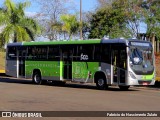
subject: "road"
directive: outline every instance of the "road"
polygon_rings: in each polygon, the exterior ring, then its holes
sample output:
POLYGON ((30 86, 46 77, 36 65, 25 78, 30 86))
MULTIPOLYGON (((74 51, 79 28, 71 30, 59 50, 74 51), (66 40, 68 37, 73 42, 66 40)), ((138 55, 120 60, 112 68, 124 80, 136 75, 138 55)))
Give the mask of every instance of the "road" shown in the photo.
POLYGON ((49 82, 47 85, 36 85, 32 84, 31 80, 19 79, 8 77, 4 77, 0 76, 0 91, 1 95, 0 100, 0 111, 160 111, 160 88, 152 88, 136 87, 132 87, 127 91, 120 91, 118 87, 111 87, 107 90, 97 90, 95 85, 88 85, 72 83, 68 83, 64 86, 55 86, 49 82))

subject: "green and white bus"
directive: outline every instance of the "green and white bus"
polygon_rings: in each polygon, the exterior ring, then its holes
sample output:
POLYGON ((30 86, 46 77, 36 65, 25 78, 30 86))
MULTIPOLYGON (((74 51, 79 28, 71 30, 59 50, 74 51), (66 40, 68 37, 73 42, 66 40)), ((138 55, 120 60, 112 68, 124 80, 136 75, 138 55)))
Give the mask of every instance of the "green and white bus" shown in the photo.
POLYGON ((48 81, 58 81, 64 83, 68 81, 72 82, 87 83, 95 83, 99 89, 104 89, 112 85, 116 85, 120 87, 120 89, 128 89, 132 85, 154 85, 155 79, 155 70, 154 55, 153 48, 151 43, 147 41, 142 41, 135 39, 125 39, 121 38, 117 39, 108 39, 104 38, 100 40, 67 41, 43 42, 30 42, 14 43, 10 43, 7 45, 6 60, 6 75, 13 76, 19 78, 23 77, 28 79, 32 79, 34 83, 38 84, 42 84, 48 81))

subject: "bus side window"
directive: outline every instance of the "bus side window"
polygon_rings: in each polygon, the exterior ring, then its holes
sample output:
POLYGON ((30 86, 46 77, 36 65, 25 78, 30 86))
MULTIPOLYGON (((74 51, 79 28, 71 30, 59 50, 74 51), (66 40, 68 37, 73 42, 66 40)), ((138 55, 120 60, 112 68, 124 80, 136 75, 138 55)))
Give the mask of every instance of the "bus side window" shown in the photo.
POLYGON ((101 50, 102 59, 101 57, 102 62, 104 62, 110 64, 111 64, 111 54, 110 45, 104 45, 106 44, 102 45, 102 52, 101 50))
POLYGON ((101 57, 101 45, 95 45, 94 54, 94 59, 95 61, 99 61, 100 63, 101 57))
POLYGON ((127 57, 127 54, 125 49, 121 49, 120 52, 120 63, 119 67, 125 69, 126 69, 126 65, 127 59, 126 61, 127 57))
POLYGON ((73 45, 73 61, 79 60, 78 59, 77 55, 78 51, 77 48, 78 48, 76 44, 74 47, 73 45))
POLYGON ((59 46, 53 45, 55 46, 49 46, 48 53, 48 59, 51 60, 60 60, 60 57, 59 46))
POLYGON ((35 52, 36 58, 36 59, 40 60, 44 60, 47 59, 47 46, 37 46, 34 52, 35 52))
POLYGON ((17 48, 15 47, 8 47, 7 58, 9 60, 15 60, 17 57, 17 48))
POLYGON ((78 47, 78 56, 79 56, 78 60, 83 61, 92 61, 93 59, 93 45, 81 45, 79 46, 78 47))
POLYGON ((29 60, 33 60, 35 57, 35 47, 28 47, 27 58, 29 60))

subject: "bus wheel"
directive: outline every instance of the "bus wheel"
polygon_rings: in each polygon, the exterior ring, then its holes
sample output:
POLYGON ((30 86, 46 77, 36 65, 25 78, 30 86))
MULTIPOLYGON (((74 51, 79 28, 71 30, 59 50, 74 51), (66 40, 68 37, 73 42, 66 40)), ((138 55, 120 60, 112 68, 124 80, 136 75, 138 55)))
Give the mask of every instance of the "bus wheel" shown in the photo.
POLYGON ((33 83, 40 85, 42 84, 41 76, 39 72, 34 72, 33 75, 32 79, 33 83))
POLYGON ((118 87, 122 90, 128 90, 130 86, 120 86, 118 87))
POLYGON ((106 83, 106 80, 104 78, 100 78, 96 80, 96 85, 98 89, 103 90, 107 89, 108 87, 106 83))

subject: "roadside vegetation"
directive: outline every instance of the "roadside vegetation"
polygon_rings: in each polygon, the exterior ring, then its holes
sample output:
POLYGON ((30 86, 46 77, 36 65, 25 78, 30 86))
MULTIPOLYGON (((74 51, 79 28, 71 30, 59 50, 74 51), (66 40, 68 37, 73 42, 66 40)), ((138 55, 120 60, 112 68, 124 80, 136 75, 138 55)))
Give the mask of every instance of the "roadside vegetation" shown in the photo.
POLYGON ((0 70, 5 70, 5 52, 1 52, 0 50, 0 70))

